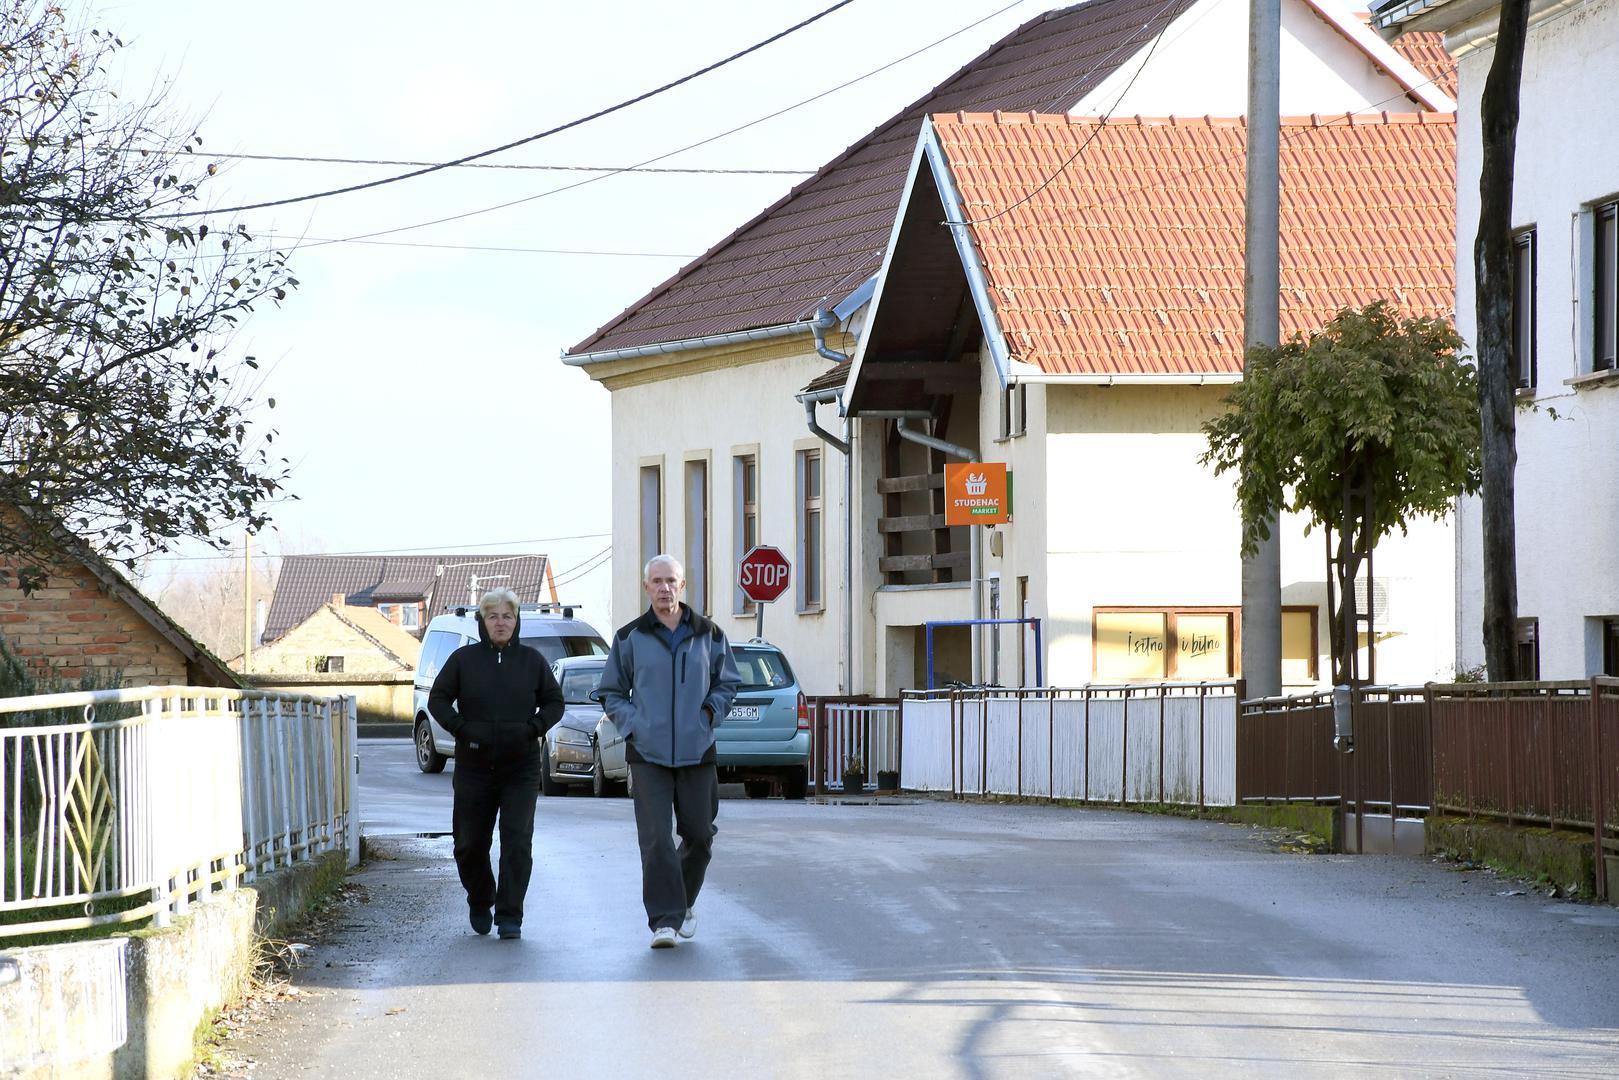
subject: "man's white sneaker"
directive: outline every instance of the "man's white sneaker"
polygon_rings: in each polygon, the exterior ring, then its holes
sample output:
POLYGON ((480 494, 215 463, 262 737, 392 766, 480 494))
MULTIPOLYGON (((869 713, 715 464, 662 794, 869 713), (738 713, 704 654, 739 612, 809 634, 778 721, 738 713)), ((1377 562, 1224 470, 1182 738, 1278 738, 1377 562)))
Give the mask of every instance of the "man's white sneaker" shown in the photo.
POLYGON ((697 922, 694 909, 688 907, 682 923, 678 930, 678 937, 686 939, 694 938, 697 922))
POLYGON ((677 937, 675 929, 671 927, 658 927, 653 933, 650 947, 654 949, 673 948, 677 943, 677 937))

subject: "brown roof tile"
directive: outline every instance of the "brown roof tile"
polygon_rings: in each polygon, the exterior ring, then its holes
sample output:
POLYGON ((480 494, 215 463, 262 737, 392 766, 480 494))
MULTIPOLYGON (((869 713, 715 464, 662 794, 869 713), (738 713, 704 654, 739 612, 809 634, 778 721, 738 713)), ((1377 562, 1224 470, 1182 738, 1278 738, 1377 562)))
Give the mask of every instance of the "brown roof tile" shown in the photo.
MULTIPOLYGON (((1241 370, 1245 123, 1242 119, 1186 118, 1116 120, 1007 113, 936 116, 933 120, 957 184, 1012 357, 1054 373, 1233 373, 1241 370), (1043 179, 1055 176, 1042 192, 1026 197, 1043 179)), ((1426 113, 1285 119, 1281 142, 1281 328, 1284 337, 1319 328, 1340 308, 1387 296, 1409 315, 1450 315, 1454 306, 1454 116, 1426 113)))
POLYGON ((1455 60, 1448 54, 1443 44, 1443 34, 1436 32, 1413 32, 1400 35, 1388 44, 1434 83, 1435 88, 1454 100, 1457 92, 1457 76, 1455 60))
POLYGON ((1050 13, 1025 24, 917 102, 855 144, 812 177, 568 351, 573 354, 637 346, 794 322, 841 300, 879 269, 923 116, 962 109, 1066 111, 1194 2, 1183 0, 1092 0, 1084 4, 1050 13))

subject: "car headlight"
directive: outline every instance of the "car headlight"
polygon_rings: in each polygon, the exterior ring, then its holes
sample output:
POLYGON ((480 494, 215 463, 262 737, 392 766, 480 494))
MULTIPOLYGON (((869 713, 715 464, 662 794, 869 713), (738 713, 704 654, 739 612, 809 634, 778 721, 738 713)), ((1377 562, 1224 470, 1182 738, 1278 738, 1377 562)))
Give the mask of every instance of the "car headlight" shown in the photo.
POLYGON ((557 738, 557 743, 578 746, 590 746, 592 741, 591 733, 571 728, 558 729, 557 738))

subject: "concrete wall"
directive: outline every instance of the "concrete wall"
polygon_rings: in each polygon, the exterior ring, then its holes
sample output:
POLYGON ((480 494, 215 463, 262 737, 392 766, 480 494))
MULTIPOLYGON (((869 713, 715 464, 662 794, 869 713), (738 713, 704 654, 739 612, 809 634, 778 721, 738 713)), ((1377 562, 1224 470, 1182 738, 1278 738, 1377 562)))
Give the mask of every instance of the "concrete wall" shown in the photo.
POLYGON ((51 568, 46 584, 27 596, 16 586, 18 565, 10 559, 0 558, 0 636, 36 669, 51 669, 56 677, 75 684, 86 671, 121 671, 124 687, 188 683, 186 659, 151 624, 119 600, 105 592, 95 577, 83 566, 68 565, 51 568))
MULTIPOLYGON (((1619 381, 1568 383, 1590 371, 1590 205, 1619 195, 1619 139, 1615 139, 1612 76, 1619 68, 1619 1, 1596 0, 1531 26, 1524 51, 1512 226, 1537 228, 1537 381, 1532 410, 1518 410, 1516 519, 1519 615, 1539 618, 1541 678, 1581 678, 1600 671, 1601 654, 1591 637, 1596 620, 1619 614, 1619 485, 1611 478, 1619 442, 1619 381)), ((1472 257, 1479 212, 1480 135, 1477 105, 1494 51, 1484 48, 1459 58, 1457 326, 1464 338, 1476 341, 1476 307, 1472 257)), ((1482 665, 1482 546, 1477 499, 1466 499, 1461 506, 1459 540, 1459 664, 1482 665)))
POLYGON ((23 975, 18 983, 0 989, 0 1074, 31 1080, 66 1078, 150 1080, 191 1075, 195 1031, 206 1016, 243 992, 255 958, 255 932, 268 933, 290 921, 343 877, 344 855, 333 852, 312 863, 280 871, 252 887, 215 895, 169 927, 116 938, 12 950, 23 975))
MULTIPOLYGON (((734 540, 733 456, 753 451, 758 460, 760 542, 779 547, 793 564, 793 589, 765 609, 764 637, 784 649, 808 694, 836 694, 842 683, 843 539, 843 456, 808 432, 803 407, 792 396, 829 367, 807 335, 745 348, 667 357, 659 370, 603 378, 613 393, 613 611, 604 633, 636 617, 648 604, 639 584, 643 561, 640 545, 640 468, 654 464, 662 467, 663 548, 687 561, 685 463, 694 459, 708 462, 709 612, 735 642, 754 636, 755 618, 736 614, 735 567, 742 554, 734 540), (804 571, 798 556, 796 454, 817 447, 823 452, 823 610, 800 610, 797 595, 804 571)), ((841 436, 835 408, 820 409, 820 422, 841 436)))

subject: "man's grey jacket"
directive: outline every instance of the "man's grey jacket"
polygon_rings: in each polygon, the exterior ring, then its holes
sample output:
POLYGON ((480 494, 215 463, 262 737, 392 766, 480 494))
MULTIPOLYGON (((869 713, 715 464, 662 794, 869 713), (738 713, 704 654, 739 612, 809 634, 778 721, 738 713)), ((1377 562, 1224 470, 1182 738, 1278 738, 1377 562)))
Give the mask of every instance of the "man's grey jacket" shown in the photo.
POLYGON ((740 676, 725 635, 716 624, 682 604, 682 626, 672 636, 650 608, 637 619, 616 631, 599 688, 604 709, 626 741, 627 759, 680 768, 714 761, 715 728, 728 712, 740 685, 740 676))

